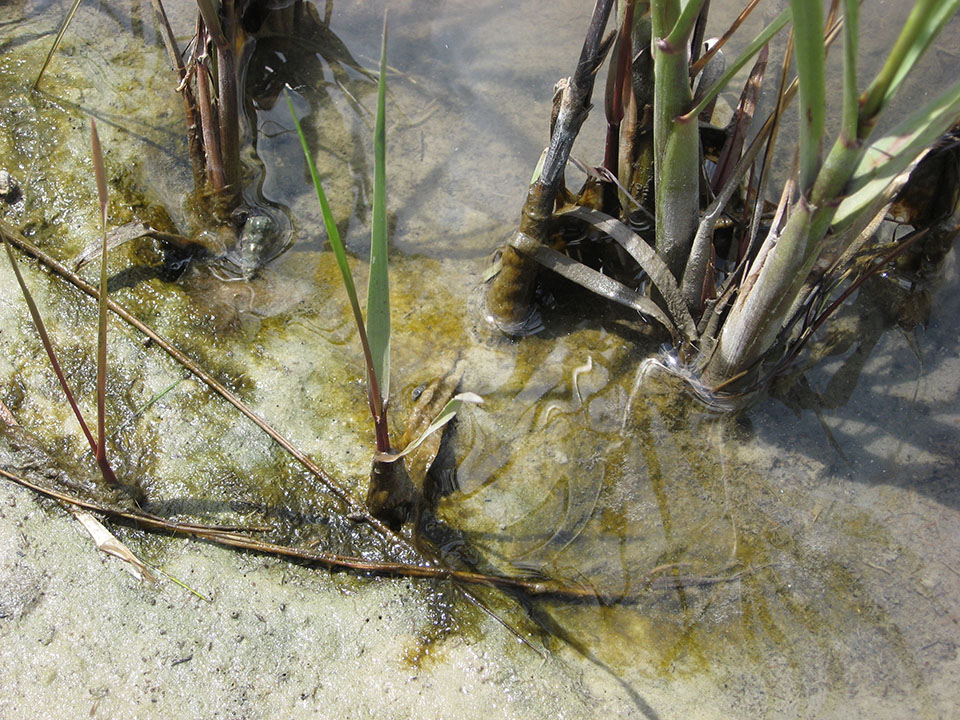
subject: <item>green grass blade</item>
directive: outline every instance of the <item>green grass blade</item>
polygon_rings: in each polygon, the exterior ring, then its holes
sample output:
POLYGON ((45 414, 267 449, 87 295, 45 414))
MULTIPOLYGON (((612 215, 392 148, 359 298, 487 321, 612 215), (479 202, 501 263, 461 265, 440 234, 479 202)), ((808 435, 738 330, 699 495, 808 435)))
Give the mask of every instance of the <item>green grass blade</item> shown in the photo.
POLYGON ((856 138, 859 116, 859 99, 857 83, 857 61, 859 30, 859 0, 845 0, 844 7, 843 34, 844 38, 843 55, 843 98, 841 128, 841 134, 845 140, 853 142, 856 138))
POLYGON ((949 0, 945 2, 939 2, 929 18, 922 26, 916 40, 911 44, 909 49, 896 71, 886 93, 887 100, 895 96, 901 84, 916 63, 923 55, 951 17, 955 14, 960 6, 960 0, 949 0))
POLYGON ((52 60, 53 56, 61 43, 66 31, 73 19, 77 11, 82 0, 74 0, 59 29, 57 34, 34 83, 33 90, 39 89, 39 85, 46 70, 52 60))
POLYGON ((109 436, 112 438, 117 436, 122 429, 142 415, 165 396, 176 388, 185 378, 181 377, 157 393, 120 423, 114 429, 109 436))
POLYGON ((688 0, 682 9, 680 15, 666 39, 668 43, 676 45, 689 41, 698 17, 703 6, 705 0, 688 0))
POLYGON ((376 122, 374 136, 374 175, 371 241, 367 303, 367 332, 374 371, 378 380, 382 401, 385 405, 389 397, 390 359, 390 312, 387 229, 386 222, 386 171, 385 164, 386 148, 385 125, 386 71, 387 27, 385 15, 383 28, 376 122))
MULTIPOLYGON (((842 23, 833 26, 843 31, 843 65, 842 112, 839 133, 819 169, 813 188, 802 188, 815 206, 835 206, 838 198, 842 198, 851 173, 861 155, 861 144, 857 141, 860 124, 860 100, 857 84, 857 64, 859 25, 859 0, 844 0, 844 15, 842 23)), ((821 223, 830 221, 829 216, 821 213, 813 225, 815 234, 827 229, 821 223)))
POLYGON ((894 95, 907 75, 949 19, 960 7, 960 0, 919 0, 915 5, 900 35, 894 45, 882 69, 864 92, 861 102, 861 138, 866 137, 872 127, 874 119, 894 95))
POLYGON ((786 25, 790 18, 790 9, 785 9, 776 19, 764 28, 733 62, 729 64, 727 69, 712 88, 708 90, 693 109, 685 114, 683 118, 693 118, 698 117, 700 113, 719 93, 723 91, 734 77, 769 41, 775 35, 786 25))
POLYGON ((321 213, 331 246, 342 277, 357 327, 363 349, 368 381, 368 399, 375 422, 383 416, 383 407, 372 360, 363 317, 360 307, 355 285, 349 266, 345 250, 331 209, 325 194, 311 153, 291 99, 287 92, 286 99, 304 154, 321 209, 321 213))
POLYGON ((888 184, 913 162, 922 151, 933 143, 956 122, 960 114, 960 81, 946 92, 929 104, 915 115, 905 120, 890 132, 873 142, 864 150, 847 187, 847 196, 840 205, 833 219, 833 228, 835 232, 842 229, 856 218, 888 184))
POLYGON ((822 144, 825 125, 825 50, 823 36, 823 18, 822 5, 818 2, 810 2, 806 0, 791 0, 795 45, 795 59, 799 84, 800 131, 799 136, 799 188, 804 195, 810 191, 820 166, 822 144))

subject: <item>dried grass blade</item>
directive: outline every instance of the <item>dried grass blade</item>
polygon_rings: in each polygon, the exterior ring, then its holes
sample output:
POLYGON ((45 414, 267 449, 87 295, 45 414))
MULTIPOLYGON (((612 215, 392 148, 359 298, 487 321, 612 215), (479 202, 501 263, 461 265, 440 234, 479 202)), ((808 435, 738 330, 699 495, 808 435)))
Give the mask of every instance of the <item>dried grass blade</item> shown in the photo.
POLYGON ((690 67, 691 77, 696 76, 706 65, 710 60, 726 43, 736 32, 749 15, 761 0, 749 0, 738 16, 719 39, 700 57, 690 67))
POLYGON ((663 259, 641 238, 623 223, 601 212, 582 207, 578 207, 562 213, 583 220, 610 236, 626 250, 648 275, 651 281, 663 297, 672 319, 671 325, 675 325, 681 332, 685 341, 689 343, 695 342, 698 336, 695 323, 684 301, 676 281, 663 259))
POLYGON ((204 23, 214 42, 219 49, 227 46, 227 39, 220 21, 219 13, 216 6, 212 0, 196 0, 199 11, 204 23))
POLYGON ((97 444, 93 436, 83 418, 72 392, 69 387, 35 302, 25 283, 12 250, 10 242, 4 229, 0 227, 0 233, 19 286, 26 302, 34 324, 55 374, 81 428, 93 452, 96 452, 97 444))
POLYGON ((33 90, 38 90, 43 76, 51 61, 53 56, 61 43, 67 29, 71 23, 79 7, 81 0, 73 0, 73 2, 58 31, 58 32, 33 85, 33 90))
POLYGON ((156 583, 157 579, 152 570, 90 513, 72 508, 71 512, 93 539, 99 551, 122 560, 124 569, 139 580, 156 583))
POLYGON ((769 52, 769 46, 765 45, 759 55, 742 92, 733 122, 733 131, 722 149, 711 180, 711 186, 715 193, 725 184, 741 154, 745 140, 755 113, 760 90, 763 83, 769 52))
POLYGON ((107 464, 105 445, 105 403, 107 360, 106 346, 107 334, 107 280, 107 256, 106 225, 108 201, 108 191, 104 164, 101 147, 95 121, 91 118, 91 132, 92 152, 99 202, 102 239, 101 262, 99 285, 100 294, 98 305, 97 382, 96 386, 97 406, 97 440, 96 459, 102 470, 107 464))
POLYGON ((607 299, 633 309, 642 314, 655 320, 668 330, 675 339, 682 335, 670 317, 654 302, 608 276, 598 272, 547 246, 522 233, 517 233, 510 243, 518 252, 531 258, 548 269, 607 299))
POLYGON ((714 231, 716 224, 734 193, 740 186, 742 180, 748 169, 752 167, 763 145, 766 132, 773 130, 769 119, 729 173, 717 196, 704 213, 697 230, 682 280, 682 292, 687 305, 694 308, 704 304, 703 289, 708 262, 711 262, 711 252, 714 231))

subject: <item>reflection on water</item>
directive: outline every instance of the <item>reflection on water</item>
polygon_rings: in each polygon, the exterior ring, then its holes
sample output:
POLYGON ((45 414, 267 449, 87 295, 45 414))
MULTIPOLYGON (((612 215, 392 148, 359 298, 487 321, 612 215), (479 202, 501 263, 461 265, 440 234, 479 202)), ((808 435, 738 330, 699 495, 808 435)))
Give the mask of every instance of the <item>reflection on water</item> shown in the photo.
MULTIPOLYGON (((661 687, 710 716, 937 716, 957 698, 947 681, 956 665, 960 553, 955 530, 960 497, 955 486, 958 374, 955 333, 948 324, 958 301, 940 290, 928 331, 863 333, 805 377, 805 388, 822 399, 813 413, 803 402, 764 401, 739 418, 710 415, 665 378, 652 374, 633 392, 640 361, 655 351, 630 317, 577 314, 563 297, 540 335, 515 343, 488 336, 470 306, 490 251, 516 219, 525 183, 544 143, 553 82, 572 69, 586 12, 582 2, 555 3, 411 3, 391 9, 389 184, 395 299, 394 412, 402 419, 408 392, 463 356, 464 388, 484 395, 485 405, 463 411, 435 477, 441 531, 426 534, 449 560, 532 579, 553 578, 592 594, 590 601, 538 600, 525 606, 563 657, 570 649, 609 672, 632 697, 661 687)), ((152 280, 124 289, 123 301, 153 319, 362 497, 370 442, 355 339, 287 112, 276 93, 290 84, 347 245, 362 258, 368 242, 371 78, 384 3, 318 3, 291 35, 265 31, 251 51, 248 81, 263 201, 290 209, 294 246, 255 278, 225 285, 200 267, 178 285, 152 280)), ((342 519, 342 507, 263 438, 195 388, 184 387, 124 431, 119 440, 134 448, 156 511, 262 513, 285 540, 329 544, 363 555, 390 551, 342 519)), ((27 173, 28 206, 9 221, 34 224, 49 245, 89 198, 65 181, 36 179, 36 149, 68 129, 73 108, 107 108, 119 118, 119 95, 144 90, 121 70, 100 88, 61 62, 50 82, 71 104, 38 107, 14 92, 3 117, 3 146, 27 173), (11 107, 40 124, 25 130, 11 107)), ((148 128, 156 116, 120 118, 110 140, 153 155, 129 172, 134 190, 178 215, 189 172, 177 157, 177 114, 171 111, 159 134, 148 128), (167 149, 144 151, 141 134, 167 149)), ((111 401, 130 416, 171 380, 165 366, 133 382, 146 351, 134 346, 119 363, 131 385, 111 401)), ((602 132, 595 122, 577 150, 587 161, 602 132)), ((4 86, 23 88, 16 66, 0 58, 4 86)), ((161 67, 161 49, 148 45, 146 68, 161 67)), ((70 154, 50 153, 49 162, 73 168, 70 154)), ((29 18, 41 5, 27 2, 16 5, 29 18)), ((112 259, 118 266, 137 260, 133 254, 112 259)))

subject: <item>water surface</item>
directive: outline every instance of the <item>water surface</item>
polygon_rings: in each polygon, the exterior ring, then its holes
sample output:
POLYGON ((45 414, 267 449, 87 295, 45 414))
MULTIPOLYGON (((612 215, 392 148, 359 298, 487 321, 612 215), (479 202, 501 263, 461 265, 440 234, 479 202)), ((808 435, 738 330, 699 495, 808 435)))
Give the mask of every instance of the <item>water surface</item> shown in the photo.
MULTIPOLYGON (((739 418, 711 415, 661 373, 642 374, 642 361, 658 349, 623 312, 583 309, 584 297, 561 289, 542 333, 517 343, 497 337, 484 326, 476 296, 491 253, 516 222, 525 186, 545 140, 553 82, 572 71, 589 8, 573 1, 548 4, 414 2, 390 5, 388 183, 394 300, 393 415, 398 426, 410 404, 410 392, 460 358, 466 369, 463 386, 484 396, 485 404, 462 413, 449 445, 433 537, 448 562, 468 562, 493 573, 562 581, 586 597, 522 602, 513 596, 483 595, 523 636, 573 669, 599 670, 606 683, 588 692, 614 695, 638 716, 947 717, 956 700, 960 546, 957 541, 957 411, 956 264, 952 257, 933 293, 930 326, 853 339, 843 354, 826 359, 782 399, 765 398, 739 418)), ((373 81, 383 3, 334 2, 327 26, 322 2, 310 33, 258 40, 249 122, 258 132, 248 197, 286 209, 294 232, 291 247, 250 281, 224 282, 207 266, 196 264, 175 281, 154 271, 161 250, 141 243, 113 255, 114 296, 186 350, 360 498, 365 490, 372 434, 364 399, 358 342, 279 87, 290 84, 348 248, 362 259, 368 250, 373 81)), ((23 2, 5 6, 0 80, 7 100, 0 113, 0 158, 24 186, 24 200, 3 217, 60 259, 72 257, 96 235, 95 203, 85 136, 87 114, 100 123, 113 190, 112 222, 139 219, 160 207, 186 232, 191 221, 183 199, 190 184, 178 105, 146 1, 83 7, 39 96, 26 90, 61 11, 58 3, 23 2), (107 24, 118 40, 105 48, 88 33, 107 24)), ((157 510, 220 522, 267 521, 278 539, 377 558, 412 555, 343 519, 344 506, 254 427, 131 331, 118 326, 111 341, 110 414, 126 421, 112 441, 123 470, 136 473, 157 510)), ((88 460, 22 319, 4 334, 15 351, 4 367, 4 402, 54 455, 78 466, 88 460)), ((83 397, 92 397, 93 305, 32 273, 83 397)), ((424 644, 454 642, 474 610, 462 595, 415 596, 444 621, 424 644)), ((596 116, 573 153, 596 162, 602 128, 596 116)), ((937 49, 925 71, 932 82, 948 70, 949 49, 937 49)), ((193 21, 180 5, 173 18, 184 42, 193 21)), ((888 34, 891 9, 879 2, 888 34)))

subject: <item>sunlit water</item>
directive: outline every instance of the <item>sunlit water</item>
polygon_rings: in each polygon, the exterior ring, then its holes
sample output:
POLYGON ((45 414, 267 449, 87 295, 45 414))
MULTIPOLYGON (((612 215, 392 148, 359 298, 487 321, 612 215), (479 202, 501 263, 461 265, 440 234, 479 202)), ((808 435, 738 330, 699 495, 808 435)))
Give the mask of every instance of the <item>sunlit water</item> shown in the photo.
MULTIPOLYGON (((930 327, 854 341, 842 356, 822 362, 787 400, 764 399, 738 419, 713 415, 688 398, 679 384, 641 363, 657 351, 626 314, 582 311, 562 295, 543 332, 517 343, 498 338, 484 327, 476 296, 491 253, 516 221, 525 186, 545 140, 552 85, 573 68, 588 13, 586 2, 557 3, 406 3, 390 8, 388 174, 391 249, 394 254, 394 416, 403 417, 411 390, 462 356, 465 388, 484 395, 485 405, 464 411, 452 436, 434 523, 442 556, 501 574, 560 580, 585 598, 539 600, 526 607, 546 646, 605 668, 641 714, 657 714, 644 699, 652 687, 680 697, 675 707, 698 707, 704 716, 947 717, 956 700, 960 575, 957 407, 956 263, 951 259, 934 291, 930 327)), ((257 132, 248 199, 282 209, 292 222, 292 246, 251 280, 226 283, 204 266, 194 266, 176 284, 146 269, 160 257, 155 248, 128 249, 111 260, 116 296, 226 380, 241 396, 361 497, 372 442, 361 381, 359 350, 281 88, 290 85, 349 250, 364 258, 368 244, 373 81, 383 3, 335 3, 327 27, 322 4, 294 36, 266 35, 259 40, 248 79, 253 89, 249 120, 257 132)), ((161 204, 180 227, 190 223, 182 199, 190 187, 176 100, 147 2, 84 9, 51 68, 45 95, 30 97, 24 87, 59 15, 39 2, 7 5, 0 79, 9 95, 2 113, 2 161, 22 180, 26 198, 4 216, 59 257, 70 257, 91 241, 70 228, 92 227, 95 206, 86 151, 85 114, 101 124, 112 181, 128 193, 114 201, 118 223, 161 204), (108 24, 123 40, 109 50, 81 38, 91 23, 108 24)), ((324 543, 348 553, 390 553, 338 516, 343 508, 269 441, 168 364, 145 353, 134 334, 121 334, 111 402, 117 416, 131 416, 166 387, 175 388, 117 433, 117 451, 137 467, 156 508, 220 520, 261 512, 287 541, 324 543)), ((57 406, 54 388, 30 376, 17 406, 21 423, 67 456, 83 454, 59 423, 42 422, 57 406)), ((601 124, 595 117, 574 152, 590 163, 600 156, 601 124)), ((51 301, 73 319, 93 331, 91 307, 70 298, 51 301)), ((938 79, 952 50, 938 47, 923 72, 938 79)), ((78 346, 69 361, 89 388, 93 380, 78 346)), ((175 20, 183 43, 190 33, 190 13, 181 7, 175 20)))

